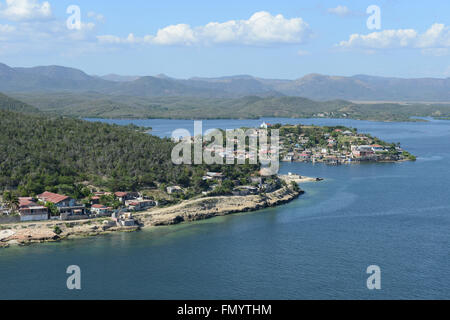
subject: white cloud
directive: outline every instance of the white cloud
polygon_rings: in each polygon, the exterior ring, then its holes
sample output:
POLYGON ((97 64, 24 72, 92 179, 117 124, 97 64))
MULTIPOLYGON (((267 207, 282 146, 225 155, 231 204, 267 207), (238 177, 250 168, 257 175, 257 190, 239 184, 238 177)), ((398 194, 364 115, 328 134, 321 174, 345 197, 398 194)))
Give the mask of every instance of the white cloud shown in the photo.
POLYGON ((337 46, 344 48, 380 49, 403 48, 409 48, 424 49, 423 52, 432 52, 431 48, 436 52, 440 52, 441 54, 446 51, 441 49, 450 48, 450 28, 442 24, 435 23, 425 32, 420 34, 417 30, 411 29, 386 30, 378 32, 374 32, 366 35, 356 34, 351 35, 349 40, 340 42, 337 46))
POLYGON ((348 7, 341 5, 339 5, 335 8, 330 8, 328 9, 328 13, 333 14, 340 16, 345 16, 350 14, 351 12, 348 7))
POLYGON ((398 47, 406 47, 410 45, 417 40, 417 32, 412 29, 402 29, 398 30, 386 30, 379 32, 375 32, 365 35, 355 34, 351 35, 349 41, 342 41, 339 46, 348 48, 352 47, 369 48, 376 49, 398 47))
POLYGON ((98 36, 99 42, 119 43, 148 43, 158 45, 201 45, 224 44, 260 45, 281 44, 299 44, 305 42, 311 35, 311 31, 308 24, 301 18, 286 19, 282 14, 274 16, 267 12, 257 12, 247 20, 232 20, 222 23, 216 22, 212 22, 205 25, 193 28, 189 25, 185 24, 171 25, 161 29, 154 35, 147 35, 141 38, 133 37, 132 41, 128 38, 124 39, 111 35, 98 36))
POLYGON ((190 45, 195 43, 199 41, 198 37, 188 24, 179 24, 177 25, 172 25, 159 30, 158 31, 155 37, 150 36, 146 36, 145 38, 147 42, 151 42, 156 44, 165 45, 178 45, 176 44, 185 45, 190 45))
POLYGON ((92 11, 89 11, 91 12, 87 12, 89 13, 87 14, 89 18, 92 18, 99 22, 103 23, 104 21, 105 23, 105 19, 104 15, 96 13, 92 11))
POLYGON ((445 24, 440 24, 436 23, 431 26, 425 33, 420 35, 418 41, 417 46, 421 48, 440 47, 450 47, 450 27, 443 25, 445 24))
POLYGON ((6 5, 1 7, 3 8, 0 11, 0 16, 6 19, 16 21, 34 20, 38 20, 47 19, 52 17, 52 13, 50 3, 46 1, 41 3, 38 2, 38 0, 6 0, 6 5))

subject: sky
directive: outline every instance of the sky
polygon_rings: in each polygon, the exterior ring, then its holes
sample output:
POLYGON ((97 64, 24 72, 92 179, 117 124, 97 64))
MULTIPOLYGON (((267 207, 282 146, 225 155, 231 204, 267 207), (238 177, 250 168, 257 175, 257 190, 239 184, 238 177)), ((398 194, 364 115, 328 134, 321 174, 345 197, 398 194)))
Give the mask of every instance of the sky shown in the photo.
POLYGON ((283 79, 296 79, 311 73, 345 76, 361 74, 406 78, 429 77, 450 78, 450 0, 330 0, 326 1, 282 0, 239 0, 215 1, 207 0, 134 0, 122 1, 100 0, 0 0, 0 62, 15 67, 27 67, 45 65, 61 65, 80 69, 90 74, 103 75, 112 73, 137 76, 163 74, 177 78, 229 76, 246 74, 264 78, 283 79))

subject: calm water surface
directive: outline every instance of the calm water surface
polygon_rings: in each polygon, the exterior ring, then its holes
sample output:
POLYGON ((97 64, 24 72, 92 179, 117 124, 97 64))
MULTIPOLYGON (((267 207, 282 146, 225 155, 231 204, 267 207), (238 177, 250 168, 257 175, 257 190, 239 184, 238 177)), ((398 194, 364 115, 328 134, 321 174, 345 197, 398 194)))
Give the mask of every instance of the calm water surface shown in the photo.
MULTIPOLYGON (((45 299, 314 299, 450 299, 450 121, 433 121, 429 123, 382 123, 346 120, 314 119, 264 119, 270 122, 352 126, 391 142, 401 142, 404 147, 419 157, 416 163, 355 165, 334 167, 308 164, 283 164, 282 171, 327 178, 325 182, 302 185, 307 193, 299 199, 287 205, 257 212, 217 218, 203 222, 162 228, 130 234, 119 234, 89 239, 0 250, 0 299, 22 298, 45 299), (82 290, 78 292, 67 291, 65 269, 70 265, 80 265, 82 272, 82 290), (366 288, 366 267, 376 264, 382 268, 382 290, 374 292, 366 288)), ((153 127, 155 135, 169 136, 175 128, 193 129, 193 121, 173 120, 114 121, 102 120, 122 124, 134 123, 153 127)), ((204 122, 204 128, 233 128, 259 125, 263 120, 221 120, 204 122)))

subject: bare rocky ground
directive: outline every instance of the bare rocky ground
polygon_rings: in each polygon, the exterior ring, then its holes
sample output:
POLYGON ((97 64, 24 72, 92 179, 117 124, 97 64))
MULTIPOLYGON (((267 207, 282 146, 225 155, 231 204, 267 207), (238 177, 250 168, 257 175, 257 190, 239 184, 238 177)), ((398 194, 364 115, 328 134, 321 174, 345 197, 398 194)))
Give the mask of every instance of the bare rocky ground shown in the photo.
POLYGON ((177 205, 165 208, 155 208, 145 212, 134 214, 138 227, 119 227, 109 218, 65 222, 59 221, 48 221, 29 223, 21 223, 6 225, 0 225, 0 248, 15 244, 24 245, 35 243, 50 242, 83 237, 96 236, 116 232, 132 232, 144 228, 176 224, 184 222, 203 220, 218 216, 223 216, 235 213, 254 211, 287 203, 299 197, 304 191, 296 191, 287 186, 272 193, 259 195, 203 198, 185 201, 177 205))
POLYGON ((184 202, 178 205, 166 208, 158 208, 136 215, 138 219, 144 227, 167 225, 176 224, 184 222, 203 220, 218 216, 223 216, 235 213, 254 211, 269 207, 281 205, 296 199, 304 191, 295 191, 290 188, 286 187, 271 193, 264 195, 237 196, 227 197, 217 197, 203 198, 184 202))

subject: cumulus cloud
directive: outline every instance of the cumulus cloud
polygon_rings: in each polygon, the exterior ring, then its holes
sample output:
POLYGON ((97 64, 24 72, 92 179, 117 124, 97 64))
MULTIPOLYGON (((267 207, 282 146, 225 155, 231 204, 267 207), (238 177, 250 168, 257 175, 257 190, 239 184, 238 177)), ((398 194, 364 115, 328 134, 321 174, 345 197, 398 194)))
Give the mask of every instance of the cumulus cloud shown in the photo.
POLYGON ((16 21, 37 20, 48 19, 52 17, 52 12, 51 8, 50 3, 46 1, 41 3, 37 0, 6 0, 6 4, 0 8, 0 17, 10 20, 16 21))
POLYGON ((339 46, 348 48, 352 47, 369 48, 376 49, 398 47, 405 47, 410 46, 413 42, 417 40, 418 35, 416 31, 412 29, 402 29, 398 30, 386 30, 379 32, 375 32, 365 35, 355 34, 351 35, 349 41, 342 41, 339 46))
POLYGON ((156 35, 147 35, 143 37, 121 38, 111 35, 98 36, 99 42, 120 43, 146 43, 158 45, 185 45, 183 46, 196 45, 229 44, 260 45, 281 44, 299 44, 305 42, 311 35, 311 31, 308 24, 301 18, 296 18, 288 19, 280 14, 275 16, 265 11, 256 13, 247 20, 232 20, 222 23, 216 22, 212 22, 202 26, 195 27, 185 24, 170 25, 157 31, 156 35))
POLYGON ((348 7, 341 5, 339 5, 335 8, 330 8, 328 9, 328 13, 333 14, 340 16, 345 16, 350 14, 351 12, 348 7))
POLYGON ((386 30, 378 32, 374 32, 366 35, 356 34, 351 35, 349 40, 340 42, 337 46, 344 48, 380 49, 401 48, 410 48, 423 49, 422 52, 440 52, 438 53, 449 52, 445 48, 450 48, 450 28, 442 24, 435 23, 426 32, 420 33, 413 29, 386 30))
POLYGON ((188 24, 179 24, 175 25, 169 26, 159 30, 158 31, 156 36, 146 36, 145 39, 146 42, 151 42, 156 44, 165 45, 178 45, 176 44, 185 45, 190 45, 198 42, 199 38, 191 28, 188 24))

